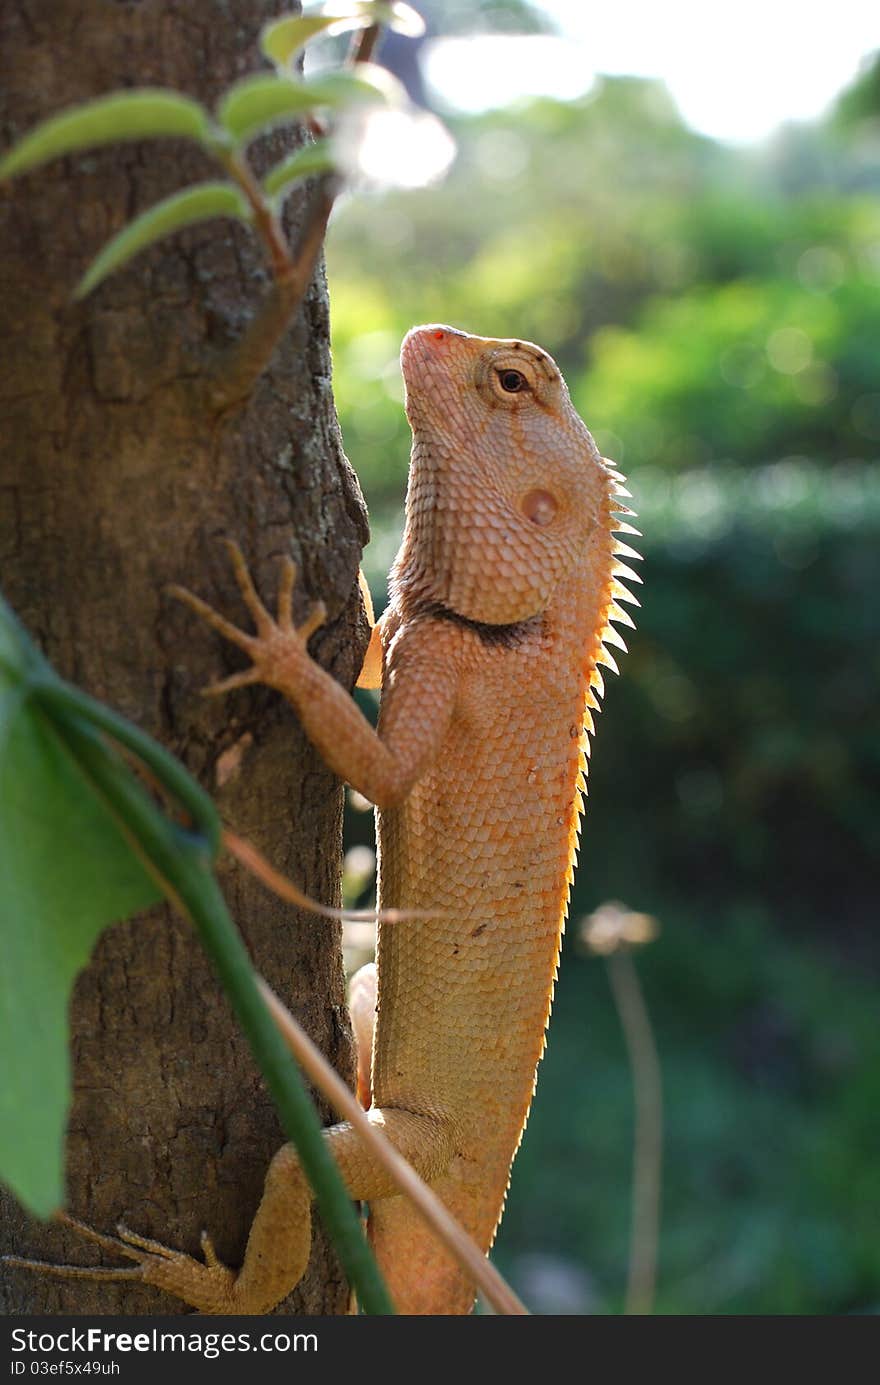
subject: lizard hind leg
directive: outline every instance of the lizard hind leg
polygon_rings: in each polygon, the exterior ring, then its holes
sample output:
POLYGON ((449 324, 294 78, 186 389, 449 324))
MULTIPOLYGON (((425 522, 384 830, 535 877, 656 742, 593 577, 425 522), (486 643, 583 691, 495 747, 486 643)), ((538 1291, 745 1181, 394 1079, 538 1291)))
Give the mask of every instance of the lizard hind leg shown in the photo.
MULTIPOLYGON (((63 1218, 71 1228, 108 1251, 136 1262, 131 1268, 109 1269, 46 1264, 21 1260, 6 1261, 44 1273, 109 1280, 135 1279, 165 1290, 204 1314, 266 1314, 297 1285, 308 1263, 311 1246, 311 1192, 293 1146, 285 1145, 277 1151, 267 1172, 263 1194, 249 1234, 244 1261, 238 1273, 220 1263, 206 1234, 201 1237, 204 1262, 120 1227, 118 1238, 105 1236, 70 1218, 63 1218)), ((371 1108, 369 1117, 427 1181, 433 1181, 447 1169, 454 1149, 454 1126, 442 1117, 401 1110, 371 1108)), ((402 1202, 394 1179, 370 1151, 364 1148, 357 1132, 344 1121, 324 1131, 352 1199, 373 1202, 386 1199, 402 1202)))
POLYGON ((105 1235, 62 1212, 55 1219, 108 1253, 136 1262, 126 1268, 49 1263, 15 1256, 1 1257, 4 1264, 56 1277, 110 1281, 137 1281, 168 1292, 203 1314, 263 1314, 269 1312, 296 1286, 308 1263, 311 1244, 311 1194, 293 1147, 286 1145, 277 1151, 267 1173, 261 1202, 251 1229, 242 1269, 237 1273, 219 1260, 209 1235, 203 1231, 200 1239, 203 1261, 118 1225, 116 1237, 105 1235))
POLYGON ((60 1211, 53 1219, 82 1238, 96 1244, 109 1253, 136 1262, 128 1267, 83 1266, 65 1263, 57 1264, 15 1256, 1 1257, 4 1264, 59 1278, 74 1278, 108 1282, 137 1281, 172 1292, 189 1304, 206 1313, 224 1313, 233 1311, 230 1305, 235 1279, 235 1273, 220 1263, 206 1231, 201 1236, 204 1264, 184 1253, 172 1250, 158 1242, 138 1235, 122 1224, 118 1224, 116 1236, 104 1235, 87 1224, 60 1211))
MULTIPOLYGON (((266 1313, 294 1288, 307 1266, 311 1242, 311 1193, 293 1146, 285 1145, 275 1154, 266 1177, 263 1195, 252 1226, 242 1267, 235 1279, 229 1307, 203 1310, 236 1313, 266 1313)), ((454 1147, 454 1126, 441 1117, 396 1109, 371 1108, 367 1118, 382 1129, 388 1138, 428 1182, 443 1174, 451 1161, 454 1147)), ((352 1200, 372 1202, 392 1198, 399 1190, 391 1174, 362 1143, 359 1134, 345 1121, 326 1129, 324 1134, 352 1200)), ((165 1285, 184 1298, 179 1286, 165 1285)))

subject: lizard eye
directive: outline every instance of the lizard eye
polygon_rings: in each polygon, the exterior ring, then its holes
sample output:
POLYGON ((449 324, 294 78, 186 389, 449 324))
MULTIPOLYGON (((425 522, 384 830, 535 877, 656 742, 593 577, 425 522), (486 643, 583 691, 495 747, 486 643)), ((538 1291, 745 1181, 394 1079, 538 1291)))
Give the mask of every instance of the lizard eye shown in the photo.
POLYGON ((512 369, 506 369, 498 372, 499 379, 501 386, 506 392, 515 393, 520 392, 528 388, 528 383, 524 375, 517 371, 512 369))

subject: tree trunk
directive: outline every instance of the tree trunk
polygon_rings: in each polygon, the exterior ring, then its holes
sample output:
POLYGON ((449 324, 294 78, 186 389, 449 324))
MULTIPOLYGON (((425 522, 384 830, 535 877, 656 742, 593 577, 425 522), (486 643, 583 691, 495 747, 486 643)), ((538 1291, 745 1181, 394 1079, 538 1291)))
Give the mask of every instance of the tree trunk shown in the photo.
MULTIPOLYGON (((246 228, 216 220, 160 243, 76 306, 69 295, 93 254, 130 217, 187 183, 218 174, 198 149, 176 140, 104 148, 49 166, 0 191, 0 302, 3 306, 0 400, 5 450, 0 465, 0 582, 8 599, 61 674, 107 702, 180 755, 216 797, 223 817, 315 897, 337 903, 342 800, 340 786, 308 747, 290 710, 265 689, 245 689, 219 701, 200 698, 200 687, 244 664, 162 589, 174 581, 194 588, 239 621, 245 620, 219 536, 237 537, 269 602, 274 602, 278 556, 290 550, 300 564, 299 615, 317 595, 327 602, 330 620, 311 648, 349 686, 356 673, 364 632, 355 578, 367 524, 357 483, 342 453, 331 394, 326 289, 319 274, 283 345, 244 409, 218 421, 208 405, 207 375, 219 352, 240 336, 268 289, 261 253, 246 228)), ((76 1086, 68 1142, 68 1209, 104 1232, 117 1222, 195 1254, 205 1227, 225 1262, 238 1265, 269 1159, 282 1140, 277 1118, 216 980, 186 922, 163 907, 106 931, 76 988, 71 1017, 76 1086)), ((292 5, 254 0, 195 7, 184 0, 14 0, 0 9, 0 127, 4 149, 42 117, 107 91, 137 85, 170 86, 212 104, 230 82, 260 66, 255 41, 262 22, 292 5)), ((283 906, 235 868, 222 874, 227 898, 259 968, 350 1080, 353 1062, 336 927, 283 906)), ((175 1313, 185 1306, 151 1288, 55 1280, 15 1270, 4 1277, 0 1306, 9 1313, 175 1313)), ((3 1249, 54 1261, 107 1263, 93 1247, 30 1219, 7 1197, 2 1204, 3 1249)), ((348 1293, 337 1262, 318 1227, 309 1272, 280 1312, 344 1312, 348 1293)), ((290 138, 273 136, 274 157, 290 138)))

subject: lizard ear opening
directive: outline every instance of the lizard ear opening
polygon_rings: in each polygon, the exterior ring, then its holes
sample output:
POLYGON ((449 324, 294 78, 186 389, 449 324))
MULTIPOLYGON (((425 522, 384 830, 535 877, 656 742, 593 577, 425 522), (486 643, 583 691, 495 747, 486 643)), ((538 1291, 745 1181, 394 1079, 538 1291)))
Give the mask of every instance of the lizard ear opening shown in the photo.
POLYGON ((532 523, 542 527, 551 523, 556 516, 559 509, 559 501, 549 490, 535 489, 530 491, 525 495, 520 503, 520 507, 523 514, 532 523))

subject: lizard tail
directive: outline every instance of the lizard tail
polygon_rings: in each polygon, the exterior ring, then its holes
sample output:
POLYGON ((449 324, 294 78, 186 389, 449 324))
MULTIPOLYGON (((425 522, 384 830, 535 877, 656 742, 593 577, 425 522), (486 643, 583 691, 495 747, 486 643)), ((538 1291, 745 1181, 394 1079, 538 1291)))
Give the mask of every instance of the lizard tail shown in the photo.
MULTIPOLYGON (((405 1315, 467 1315, 473 1310, 476 1291, 474 1282, 402 1196, 383 1199, 371 1207, 367 1226, 369 1239, 398 1314, 405 1315)), ((453 1216, 487 1254, 492 1243, 506 1195, 510 1157, 485 1182, 486 1166, 478 1167, 474 1161, 454 1160, 451 1171, 430 1184, 453 1216)))

